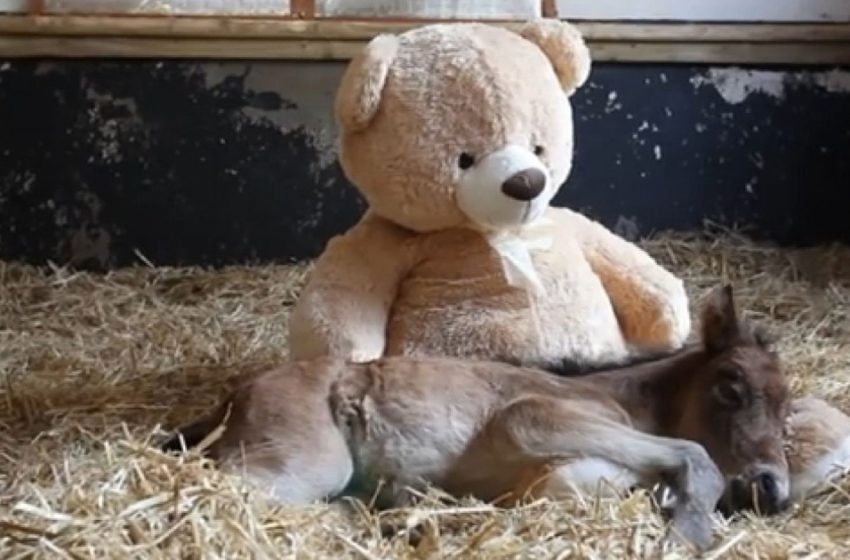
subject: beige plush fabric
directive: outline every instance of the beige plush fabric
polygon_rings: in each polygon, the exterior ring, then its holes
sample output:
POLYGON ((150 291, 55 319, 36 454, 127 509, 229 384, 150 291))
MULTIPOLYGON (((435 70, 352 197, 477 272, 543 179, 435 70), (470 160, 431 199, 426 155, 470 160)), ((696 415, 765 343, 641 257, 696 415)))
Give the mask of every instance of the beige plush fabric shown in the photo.
POLYGON ((570 172, 573 153, 573 124, 569 95, 587 80, 591 56, 575 27, 552 19, 529 22, 520 33, 482 24, 441 24, 424 26, 397 36, 383 35, 375 38, 347 69, 337 94, 336 109, 341 131, 340 156, 345 173, 366 197, 370 210, 353 229, 331 241, 318 262, 291 318, 291 356, 300 359, 329 355, 365 362, 383 355, 441 355, 503 359, 530 365, 550 365, 565 359, 594 363, 619 359, 646 350, 678 348, 691 330, 684 284, 640 249, 572 210, 550 208, 549 203, 570 172))

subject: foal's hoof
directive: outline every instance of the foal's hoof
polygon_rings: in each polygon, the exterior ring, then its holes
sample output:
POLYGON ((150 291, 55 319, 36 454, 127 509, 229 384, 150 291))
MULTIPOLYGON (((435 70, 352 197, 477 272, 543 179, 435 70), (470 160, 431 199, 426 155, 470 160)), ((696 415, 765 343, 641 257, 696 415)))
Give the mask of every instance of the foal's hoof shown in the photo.
POLYGON ((671 541, 695 548, 697 552, 703 552, 711 548, 714 542, 711 518, 704 514, 691 511, 680 511, 675 514, 666 538, 671 541))

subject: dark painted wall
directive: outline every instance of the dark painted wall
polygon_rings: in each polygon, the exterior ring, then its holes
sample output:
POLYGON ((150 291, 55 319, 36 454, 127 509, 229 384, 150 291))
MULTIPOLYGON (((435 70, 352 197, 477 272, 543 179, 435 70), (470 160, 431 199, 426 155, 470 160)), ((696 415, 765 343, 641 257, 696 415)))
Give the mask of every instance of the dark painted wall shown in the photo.
MULTIPOLYGON (((90 61, 0 61, 0 258, 42 263, 47 261, 102 268, 138 262, 136 250, 156 264, 222 264, 296 260, 317 256, 330 236, 352 225, 364 206, 335 163, 331 101, 344 64, 279 62, 269 63, 114 62, 90 61)), ((706 219, 750 227, 753 235, 790 245, 850 240, 850 72, 826 69, 753 70, 682 66, 597 64, 588 85, 575 96, 577 151, 574 172, 554 203, 581 209, 627 237, 661 229, 699 229, 706 219)))

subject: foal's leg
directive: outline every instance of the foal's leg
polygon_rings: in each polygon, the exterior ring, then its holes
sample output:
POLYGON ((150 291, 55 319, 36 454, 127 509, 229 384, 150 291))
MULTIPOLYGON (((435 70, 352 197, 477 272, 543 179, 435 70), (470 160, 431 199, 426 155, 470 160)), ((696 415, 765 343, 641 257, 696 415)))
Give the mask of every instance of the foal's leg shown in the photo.
POLYGON ((496 413, 487 426, 487 433, 497 452, 507 460, 556 462, 579 457, 595 457, 630 469, 642 478, 661 478, 670 486, 678 498, 673 514, 673 530, 702 550, 710 546, 712 539, 710 516, 724 491, 724 479, 716 466, 702 446, 688 441, 660 437, 641 432, 612 420, 587 412, 586 402, 537 396, 517 400, 496 413))
POLYGON ((535 496, 544 496, 554 499, 560 499, 572 494, 577 490, 585 494, 602 493, 602 495, 623 495, 633 488, 641 485, 642 480, 634 471, 612 462, 594 457, 588 457, 580 459, 572 460, 565 464, 556 466, 540 484, 538 490, 531 494, 535 496))
POLYGON ((798 501, 827 487, 829 482, 844 474, 850 466, 850 416, 821 399, 813 397, 796 398, 792 403, 791 409, 786 421, 786 455, 791 477, 791 500, 798 501))
POLYGON ((353 460, 344 437, 333 425, 317 421, 307 427, 313 432, 308 438, 306 433, 283 430, 276 430, 272 427, 264 427, 265 433, 253 434, 246 441, 233 437, 218 449, 222 469, 233 474, 243 475, 260 490, 270 495, 276 503, 292 505, 301 505, 338 496, 349 484, 354 472, 353 460))

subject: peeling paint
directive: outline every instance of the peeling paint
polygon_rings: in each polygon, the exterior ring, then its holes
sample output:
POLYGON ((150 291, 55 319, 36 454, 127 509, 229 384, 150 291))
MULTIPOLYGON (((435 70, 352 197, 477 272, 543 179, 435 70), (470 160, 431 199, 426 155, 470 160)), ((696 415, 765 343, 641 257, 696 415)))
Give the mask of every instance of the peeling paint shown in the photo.
POLYGON ((696 88, 712 86, 727 103, 735 105, 742 103, 752 94, 762 94, 779 101, 785 100, 786 88, 812 84, 832 93, 850 93, 850 72, 837 69, 825 72, 788 72, 741 69, 737 67, 711 68, 704 74, 691 77, 691 84, 696 88))
POLYGON ((121 162, 124 156, 121 152, 122 139, 134 134, 145 135, 144 125, 138 113, 137 101, 131 97, 115 97, 110 93, 100 93, 90 86, 85 89, 85 98, 92 102, 91 107, 87 112, 87 117, 92 126, 90 139, 95 147, 94 153, 89 157, 89 163, 94 162, 96 158, 103 162, 121 162))
MULTIPOLYGON (((365 205, 335 163, 336 129, 332 112, 334 94, 345 64, 292 62, 232 63, 0 60, 0 257, 106 268, 137 263, 136 249, 158 265, 198 264, 212 267, 234 263, 287 261, 316 257, 330 237, 348 228, 361 214, 365 205)), ((844 70, 782 72, 750 69, 739 84, 726 82, 699 65, 601 65, 595 66, 592 80, 574 95, 576 151, 573 172, 553 204, 581 209, 627 239, 664 229, 685 230, 702 227, 706 218, 725 225, 736 223, 782 244, 850 238, 846 177, 850 176, 850 102, 850 74, 844 70)))
POLYGON ((9 71, 0 86, 0 256, 44 263, 46 259, 85 268, 103 269, 137 262, 137 250, 159 265, 202 264, 215 266, 233 262, 301 259, 318 254, 329 236, 353 224, 364 208, 359 194, 344 183, 335 161, 330 101, 344 65, 321 65, 316 75, 297 65, 271 63, 262 65, 132 61, 6 61, 9 71), (326 150, 319 149, 325 136, 326 150))
POLYGON ((607 100, 605 107, 605 112, 606 114, 614 112, 622 109, 622 104, 617 102, 618 95, 617 91, 612 90, 608 93, 607 100))
POLYGON ((337 130, 332 111, 334 93, 340 77, 339 68, 322 64, 305 62, 290 66, 275 65, 272 72, 270 63, 257 63, 247 64, 225 63, 204 65, 202 70, 208 88, 213 88, 229 77, 240 76, 244 79, 243 87, 254 94, 256 103, 243 108, 242 112, 253 121, 267 121, 284 130, 302 127, 309 132, 321 154, 319 165, 325 167, 336 161, 336 144, 337 130), (286 91, 286 102, 275 102, 271 99, 276 93, 286 91), (264 98, 268 103, 261 103, 264 98))
POLYGON ((732 104, 738 104, 742 102, 753 93, 761 93, 779 99, 783 97, 785 74, 777 72, 750 70, 743 70, 735 68, 710 68, 705 76, 695 76, 691 81, 695 87, 710 85, 715 87, 717 91, 726 102, 732 104))
POLYGON ((638 225, 636 217, 632 216, 628 217, 621 215, 619 215, 613 229, 614 233, 627 240, 634 241, 640 237, 640 229, 638 225))
POLYGON ((33 75, 36 76, 44 76, 53 73, 61 73, 63 68, 61 64, 53 61, 40 61, 35 67, 33 75))
POLYGON ((745 191, 749 194, 754 196, 755 194, 755 186, 757 182, 757 177, 753 177, 750 181, 746 183, 745 187, 745 191))
POLYGON ((111 237, 108 231, 103 228, 96 228, 82 227, 71 232, 70 241, 70 263, 76 266, 97 264, 99 268, 106 268, 110 258, 111 237))
POLYGON ((814 82, 819 86, 823 88, 830 93, 850 93, 850 71, 841 71, 837 69, 831 71, 815 74, 813 78, 814 82))
MULTIPOLYGON (((61 250, 65 250, 69 256, 70 264, 77 266, 90 266, 95 265, 101 269, 106 268, 109 262, 111 253, 111 236, 108 230, 100 224, 100 218, 103 208, 103 204, 98 195, 85 188, 75 193, 75 197, 80 203, 77 210, 78 217, 75 221, 77 225, 68 229, 68 235, 59 244, 61 250)), ((61 227, 67 223, 67 214, 62 208, 55 212, 56 225, 61 227)), ((50 199, 49 209, 53 210, 55 206, 50 199)))

